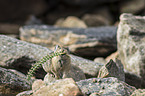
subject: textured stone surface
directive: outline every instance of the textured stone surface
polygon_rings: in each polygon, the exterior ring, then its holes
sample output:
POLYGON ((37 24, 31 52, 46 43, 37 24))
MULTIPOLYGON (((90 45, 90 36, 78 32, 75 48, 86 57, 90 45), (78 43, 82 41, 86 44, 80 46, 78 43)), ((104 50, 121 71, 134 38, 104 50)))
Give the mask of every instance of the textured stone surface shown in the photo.
POLYGON ((105 96, 119 96, 117 95, 121 96, 119 95, 124 96, 130 96, 135 89, 135 88, 127 84, 122 81, 120 81, 116 78, 112 77, 107 77, 109 78, 94 78, 82 80, 78 82, 77 83, 79 87, 82 91, 85 94, 90 95, 92 93, 97 93, 98 95, 105 96))
MULTIPOLYGON (((11 68, 15 69, 23 73, 27 74, 27 72, 31 66, 34 62, 39 60, 43 57, 52 52, 52 51, 47 48, 43 47, 42 47, 38 45, 33 44, 22 41, 9 37, 8 37, 4 35, 0 35, 0 66, 4 67, 11 68)), ((72 55, 70 55, 72 63, 72 65, 79 67, 85 74, 86 75, 97 76, 99 70, 102 65, 103 64, 95 63, 95 62, 72 55)), ((40 71, 36 72, 36 77, 41 78, 43 78, 46 73, 44 72, 42 68, 41 67, 40 71)))
POLYGON ((75 28, 87 28, 87 25, 84 23, 86 22, 84 22, 80 19, 74 16, 68 16, 65 20, 61 19, 57 21, 56 22, 55 26, 62 27, 75 28))
POLYGON ((15 70, 6 69, 1 67, 0 67, 0 95, 4 96, 5 95, 15 95, 20 92, 25 90, 29 90, 30 89, 31 83, 29 82, 25 79, 26 77, 26 76, 20 73, 15 70))
POLYGON ((133 96, 145 96, 145 89, 137 89, 130 95, 133 96))
POLYGON ((119 56, 121 60, 122 64, 123 63, 126 70, 135 74, 145 79, 145 17, 138 16, 134 16, 126 13, 127 14, 122 14, 120 17, 120 21, 117 33, 117 40, 119 56))
POLYGON ((54 27, 42 25, 40 26, 24 26, 20 28, 20 39, 23 40, 41 45, 50 48, 55 46, 53 45, 59 44, 63 46, 68 46, 69 50, 75 54, 81 56, 87 57, 106 56, 112 52, 116 50, 116 35, 117 27, 111 26, 102 27, 94 28, 86 28, 88 29, 82 28, 64 28, 54 27), (93 54, 96 53, 98 54, 93 54))
POLYGON ((116 60, 116 64, 112 59, 110 61, 99 70, 98 78, 112 77, 115 77, 122 81, 125 81, 125 77, 124 70, 122 63, 121 64, 120 60, 116 60))
POLYGON ((40 79, 36 80, 35 80, 32 85, 32 89, 33 91, 34 92, 40 89, 41 87, 45 87, 46 86, 44 82, 45 81, 43 81, 40 79))
POLYGON ((79 67, 85 74, 86 76, 86 78, 91 77, 97 76, 100 68, 104 65, 100 63, 96 63, 92 61, 85 59, 82 58, 77 56, 71 55, 70 54, 71 57, 72 65, 79 67))
MULTIPOLYGON (((50 84, 46 86, 40 86, 40 88, 36 90, 33 89, 33 95, 36 96, 60 96, 60 94, 63 96, 78 96, 83 95, 82 93, 73 79, 69 78, 65 78, 67 79, 58 80, 53 83, 50 84)), ((37 80, 36 82, 38 82, 37 80)), ((32 86, 34 86, 33 84, 32 86)))

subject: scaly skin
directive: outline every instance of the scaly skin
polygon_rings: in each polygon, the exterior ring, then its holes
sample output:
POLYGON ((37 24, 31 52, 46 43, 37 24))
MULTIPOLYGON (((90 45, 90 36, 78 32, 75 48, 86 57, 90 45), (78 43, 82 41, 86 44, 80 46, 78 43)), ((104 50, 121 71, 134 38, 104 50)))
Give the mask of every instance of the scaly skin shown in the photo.
MULTIPOLYGON (((56 56, 62 55, 66 54, 65 51, 60 49, 61 50, 59 50, 47 55, 47 56, 44 57, 39 61, 34 64, 29 71, 27 77, 28 80, 30 80, 36 70, 40 67, 41 67, 42 64, 44 69, 47 73, 47 70, 49 73, 49 71, 53 73, 53 72, 52 68, 53 70, 52 66, 53 67, 51 63, 51 59, 56 56), (47 62, 48 60, 48 64, 44 62, 47 62)), ((55 75, 55 74, 54 73, 54 75, 55 75)))
POLYGON ((65 54, 62 54, 54 57, 47 62, 43 64, 43 68, 47 73, 51 74, 54 78, 59 79, 61 79, 63 76, 64 71, 69 71, 71 67, 71 63, 70 56, 68 54, 67 50, 64 49, 58 46, 56 50, 55 49, 54 53, 57 52, 64 51, 65 54))

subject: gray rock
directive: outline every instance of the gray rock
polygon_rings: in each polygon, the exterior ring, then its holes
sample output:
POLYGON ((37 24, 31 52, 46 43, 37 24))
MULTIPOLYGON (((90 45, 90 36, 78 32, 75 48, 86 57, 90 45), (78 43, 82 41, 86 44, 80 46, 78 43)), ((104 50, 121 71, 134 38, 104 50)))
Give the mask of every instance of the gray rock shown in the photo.
POLYGON ((145 81, 145 17, 138 16, 134 16, 126 13, 127 14, 122 14, 120 17, 120 21, 117 33, 118 50, 120 59, 123 64, 125 69, 129 72, 131 72, 138 76, 143 78, 145 81))
POLYGON ((94 78, 82 80, 78 82, 77 83, 80 89, 81 89, 84 94, 89 95, 92 93, 96 93, 100 96, 119 96, 117 95, 121 96, 119 95, 124 96, 130 96, 132 93, 136 88, 129 85, 122 81, 120 81, 116 78, 112 77, 107 77, 109 78, 94 78))
MULTIPOLYGON (((31 66, 33 64, 37 61, 41 59, 43 57, 52 52, 52 51, 48 49, 48 48, 33 44, 22 41, 9 37, 8 37, 4 35, 0 35, 0 54, 0 66, 4 67, 11 68, 15 69, 23 73, 27 74, 27 73, 31 66)), ((95 63, 95 62, 72 55, 70 55, 72 63, 72 65, 79 67, 85 74, 85 75, 90 76, 97 76, 99 70, 102 66, 104 64, 95 63)), ((41 67, 40 71, 36 72, 36 77, 39 78, 43 78, 46 73, 44 72, 42 68, 41 67)))
MULTIPOLYGON (((31 65, 35 63, 35 61, 39 60, 44 56, 46 56, 49 52, 53 52, 52 51, 47 49, 48 48, 43 48, 43 47, 32 44, 30 44, 26 42, 21 41, 13 38, 2 35, 0 35, 0 42, 1 40, 0 44, 1 48, 0 46, 0 66, 4 67, 9 68, 15 69, 25 74, 27 74, 28 70, 30 69, 31 65)), ((47 74, 43 71, 38 71, 37 73, 37 77, 40 78, 44 77, 45 74, 47 74)))
POLYGON ((82 28, 65 28, 53 27, 44 25, 40 26, 35 25, 33 26, 24 26, 20 28, 20 39, 26 41, 42 45, 43 46, 50 48, 54 47, 54 45, 59 44, 64 46, 68 46, 69 50, 73 53, 80 56, 87 57, 95 57, 108 56, 109 54, 117 49, 116 44, 116 35, 117 27, 111 26, 102 27, 94 28, 86 28, 88 29, 82 28), (98 54, 93 54, 96 53, 98 54))
POLYGON ((14 95, 15 95, 20 92, 25 90, 29 90, 31 88, 31 84, 30 82, 26 80, 26 76, 23 75, 18 72, 13 70, 14 71, 0 67, 0 95, 3 95, 1 94, 6 95, 11 95, 9 94, 14 95))
POLYGON ((86 77, 86 78, 94 76, 92 77, 96 76, 95 77, 98 75, 100 68, 105 64, 97 63, 96 63, 90 60, 84 59, 80 57, 72 55, 70 55, 71 57, 72 65, 77 66, 79 68, 85 73, 86 77))
POLYGON ((110 61, 99 70, 98 78, 112 77, 115 77, 122 81, 125 81, 125 77, 124 70, 122 63, 121 64, 120 60, 116 60, 116 64, 112 59, 110 61))

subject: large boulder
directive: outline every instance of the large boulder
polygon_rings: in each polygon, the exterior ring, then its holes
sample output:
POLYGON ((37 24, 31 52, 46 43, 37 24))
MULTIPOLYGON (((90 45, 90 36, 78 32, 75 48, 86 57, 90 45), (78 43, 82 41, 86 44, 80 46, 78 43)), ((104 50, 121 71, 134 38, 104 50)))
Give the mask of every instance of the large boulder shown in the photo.
POLYGON ((42 45, 49 48, 54 47, 54 45, 59 44, 64 46, 68 46, 69 50, 73 53, 80 56, 86 57, 107 56, 112 52, 116 50, 117 48, 116 39, 116 35, 117 27, 111 26, 102 27, 94 28, 65 28, 55 27, 43 25, 40 26, 36 25, 32 26, 24 26, 20 28, 20 39, 26 41, 42 45))
POLYGON ((109 78, 93 78, 82 80, 78 82, 77 83, 77 84, 84 94, 88 95, 87 96, 93 93, 98 93, 94 96, 98 95, 97 96, 99 95, 100 96, 130 96, 136 88, 129 85, 124 82, 117 79, 118 78, 111 77, 107 77, 109 78))
POLYGON ((0 67, 0 95, 3 96, 8 95, 6 96, 10 95, 9 96, 15 95, 20 92, 25 90, 29 90, 31 88, 31 84, 27 79, 26 81, 26 76, 23 74, 15 70, 9 69, 7 69, 0 67))
MULTIPOLYGON (((37 45, 18 40, 4 35, 0 35, 0 66, 8 68, 12 68, 17 70, 25 74, 27 74, 27 73, 30 68, 34 63, 42 58, 52 52, 51 50, 45 47, 44 47, 37 45)), ((76 66, 82 70, 85 74, 85 75, 90 76, 97 76, 99 70, 102 66, 103 64, 96 63, 90 60, 84 59, 83 58, 72 55, 70 55, 71 59, 72 62, 71 62, 73 66, 76 66)), ((44 72, 42 68, 39 70, 37 70, 36 75, 37 78, 43 78, 46 73, 44 72)))
POLYGON ((145 81, 145 17, 138 16, 134 16, 131 14, 130 14, 125 13, 120 16, 120 21, 117 33, 117 37, 118 47, 119 56, 121 60, 122 64, 123 63, 126 70, 133 73, 138 76, 143 78, 145 81))

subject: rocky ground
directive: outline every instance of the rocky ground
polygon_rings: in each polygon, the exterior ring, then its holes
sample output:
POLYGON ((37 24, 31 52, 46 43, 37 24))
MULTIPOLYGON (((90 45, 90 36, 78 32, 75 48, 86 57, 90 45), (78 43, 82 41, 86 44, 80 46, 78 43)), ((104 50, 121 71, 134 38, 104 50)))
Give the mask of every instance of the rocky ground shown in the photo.
POLYGON ((0 15, 0 96, 145 96, 145 21, 144 0, 74 0, 73 1, 67 0, 34 0, 25 1, 13 0, 18 3, 11 3, 7 0, 4 1, 0 1, 0 12, 5 13, 0 15), (49 55, 62 49, 68 52, 52 58, 42 65, 34 74, 29 81, 26 76, 31 67, 43 58, 44 56, 49 55), (60 45, 62 47, 60 48, 55 49, 56 45, 60 45))
POLYGON ((114 96, 118 95, 125 96, 141 96, 145 95, 145 77, 145 64, 144 60, 145 56, 145 35, 145 17, 137 16, 130 14, 125 13, 120 16, 120 21, 118 27, 108 27, 86 28, 64 28, 42 25, 36 25, 24 26, 20 28, 20 40, 4 35, 0 35, 0 72, 0 94, 5 95, 30 96, 93 96, 97 96, 101 95, 110 96, 114 96), (91 60, 86 59, 67 53, 65 58, 65 55, 54 57, 50 60, 47 64, 53 65, 53 67, 48 67, 46 65, 39 69, 34 76, 33 82, 26 79, 27 72, 35 62, 39 60, 48 54, 51 54, 53 47, 58 44, 64 46, 68 46, 70 53, 82 55, 92 56, 100 56, 116 50, 117 48, 117 53, 113 53, 111 56, 106 58, 106 60, 101 58, 95 59, 95 62, 91 60), (62 63, 63 61, 62 66, 58 66, 60 59, 62 63), (53 69, 54 73, 51 73, 53 69), (56 77, 51 75, 56 75, 56 77))

